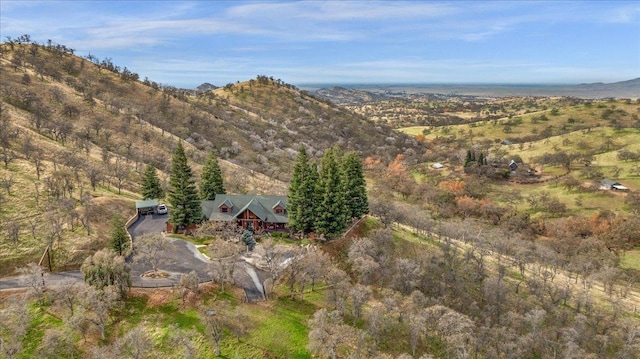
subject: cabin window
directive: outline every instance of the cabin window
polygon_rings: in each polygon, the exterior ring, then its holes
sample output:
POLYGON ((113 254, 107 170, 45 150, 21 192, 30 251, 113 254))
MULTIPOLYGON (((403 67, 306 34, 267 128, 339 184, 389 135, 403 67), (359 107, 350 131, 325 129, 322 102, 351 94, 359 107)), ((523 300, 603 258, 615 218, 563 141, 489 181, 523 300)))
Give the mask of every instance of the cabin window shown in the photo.
POLYGON ((277 209, 276 207, 274 211, 275 213, 276 214, 284 214, 284 209, 279 207, 277 209))
POLYGON ((224 206, 220 208, 220 212, 223 213, 228 213, 229 208, 225 206, 224 206))

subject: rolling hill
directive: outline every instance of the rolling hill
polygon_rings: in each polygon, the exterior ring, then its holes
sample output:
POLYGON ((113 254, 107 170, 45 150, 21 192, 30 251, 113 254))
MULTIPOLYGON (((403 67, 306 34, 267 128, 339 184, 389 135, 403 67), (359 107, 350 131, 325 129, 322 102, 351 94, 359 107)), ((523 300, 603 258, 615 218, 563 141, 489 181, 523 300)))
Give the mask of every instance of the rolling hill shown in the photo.
POLYGON ((313 158, 319 158, 325 149, 337 144, 345 150, 357 150, 361 156, 374 156, 389 160, 400 153, 417 160, 424 152, 423 146, 411 137, 370 121, 277 80, 259 75, 257 79, 196 92, 159 85, 112 63, 110 59, 80 58, 63 45, 11 44, 0 45, 0 93, 2 110, 0 178, 3 186, 0 210, 0 250, 4 254, 0 260, 1 274, 5 274, 28 261, 37 260, 47 244, 59 246, 62 241, 69 241, 67 258, 60 258, 59 266, 76 266, 87 253, 104 245, 109 220, 116 212, 127 216, 133 199, 138 199, 140 176, 145 164, 151 164, 161 171, 161 179, 166 187, 171 154, 178 140, 183 141, 196 177, 209 151, 217 151, 228 191, 235 193, 285 193, 293 161, 300 146, 304 146, 313 158))

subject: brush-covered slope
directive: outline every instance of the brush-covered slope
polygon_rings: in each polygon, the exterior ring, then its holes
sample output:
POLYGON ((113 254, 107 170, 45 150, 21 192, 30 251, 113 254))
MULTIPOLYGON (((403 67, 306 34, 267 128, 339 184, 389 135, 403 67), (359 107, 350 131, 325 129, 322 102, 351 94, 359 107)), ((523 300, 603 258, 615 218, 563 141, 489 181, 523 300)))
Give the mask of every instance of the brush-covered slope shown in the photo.
POLYGON ((41 45, 29 43, 0 45, 0 103, 2 107, 0 134, 0 275, 8 273, 27 262, 37 260, 45 247, 50 244, 58 250, 57 267, 77 266, 85 256, 106 243, 110 220, 116 213, 128 218, 133 212, 132 199, 139 199, 141 175, 146 164, 155 165, 166 187, 172 152, 178 139, 184 140, 191 166, 198 177, 205 158, 210 151, 218 152, 228 192, 285 193, 292 162, 300 145, 304 145, 318 157, 325 148, 338 143, 346 150, 356 149, 364 156, 377 155, 390 158, 401 152, 417 158, 422 148, 410 137, 369 123, 364 119, 302 93, 277 81, 252 81, 229 88, 197 93, 159 85, 147 79, 139 81, 137 74, 113 64, 109 59, 81 58, 73 55, 72 50, 60 45, 41 45))
POLYGON ((376 124, 361 116, 334 105, 333 103, 321 100, 282 82, 265 76, 259 76, 255 79, 235 84, 230 84, 207 93, 203 97, 209 97, 216 106, 205 106, 202 99, 198 99, 198 104, 207 111, 223 118, 244 133, 244 138, 238 140, 244 145, 242 151, 249 153, 249 157, 239 156, 238 161, 254 160, 261 172, 272 173, 274 165, 279 170, 288 170, 300 146, 304 146, 311 155, 319 158, 323 150, 336 144, 346 150, 355 150, 363 156, 378 156, 384 159, 392 160, 398 153, 402 153, 411 160, 419 158, 423 151, 421 145, 411 137, 394 131, 389 126, 376 124), (224 111, 216 110, 222 104, 224 111))

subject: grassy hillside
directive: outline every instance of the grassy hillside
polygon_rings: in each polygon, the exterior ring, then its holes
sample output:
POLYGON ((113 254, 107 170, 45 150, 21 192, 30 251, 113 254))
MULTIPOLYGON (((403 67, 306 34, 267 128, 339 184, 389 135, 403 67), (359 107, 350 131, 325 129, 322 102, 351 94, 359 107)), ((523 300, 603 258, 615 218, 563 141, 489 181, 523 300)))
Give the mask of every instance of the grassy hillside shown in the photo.
MULTIPOLYGON (((569 191, 562 185, 563 180, 570 177, 579 180, 583 188, 593 187, 603 177, 612 178, 623 183, 634 192, 640 190, 639 160, 626 158, 624 154, 640 154, 640 122, 638 116, 640 106, 636 101, 621 100, 583 101, 558 107, 564 102, 555 99, 539 99, 535 108, 520 108, 521 114, 489 120, 483 120, 461 124, 445 124, 438 126, 418 126, 402 127, 398 130, 424 140, 430 150, 431 161, 447 162, 449 171, 457 168, 459 174, 467 150, 486 153, 490 159, 514 159, 537 171, 541 181, 515 186, 524 196, 544 190, 556 195, 576 214, 583 212, 587 214, 602 209, 608 209, 624 213, 631 211, 624 203, 624 198, 611 193, 596 193, 577 190, 569 191), (568 170, 559 165, 545 162, 545 157, 564 152, 572 159, 568 170), (575 205, 579 197, 584 202, 579 207, 575 205), (564 177, 549 181, 558 176, 564 177)), ((513 183, 507 182, 497 186, 498 194, 514 188, 513 183)), ((500 100, 504 103, 498 112, 514 107, 518 101, 500 100)), ((483 113, 477 113, 476 119, 481 118, 483 113)))
POLYGON ((422 145, 411 137, 394 132, 388 127, 375 126, 364 119, 301 92, 291 86, 264 77, 219 89, 196 93, 167 86, 163 87, 147 79, 140 81, 137 75, 112 63, 110 59, 82 58, 75 56, 64 45, 0 44, 1 148, 0 177, 2 181, 0 215, 0 275, 9 274, 27 261, 37 261, 47 244, 61 250, 57 268, 76 267, 88 252, 104 245, 109 221, 116 213, 127 219, 133 214, 133 200, 139 199, 141 173, 147 163, 159 169, 162 183, 166 188, 171 155, 177 140, 183 141, 197 181, 204 161, 210 150, 218 153, 228 193, 285 193, 292 163, 300 146, 305 146, 315 158, 320 158, 324 149, 339 143, 345 150, 356 149, 364 156, 392 158, 399 152, 417 158, 423 151, 422 145), (62 256, 62 248, 69 253, 62 256))

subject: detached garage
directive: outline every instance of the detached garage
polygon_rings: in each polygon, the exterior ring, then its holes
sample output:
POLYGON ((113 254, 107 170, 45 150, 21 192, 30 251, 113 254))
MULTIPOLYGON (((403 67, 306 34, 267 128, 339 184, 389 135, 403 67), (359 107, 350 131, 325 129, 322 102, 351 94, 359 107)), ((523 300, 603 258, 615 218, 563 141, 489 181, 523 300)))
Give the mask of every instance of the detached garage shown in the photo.
POLYGON ((139 215, 145 215, 147 214, 154 213, 158 205, 158 203, 156 199, 152 199, 154 200, 139 200, 135 202, 136 204, 136 211, 137 211, 139 215))

